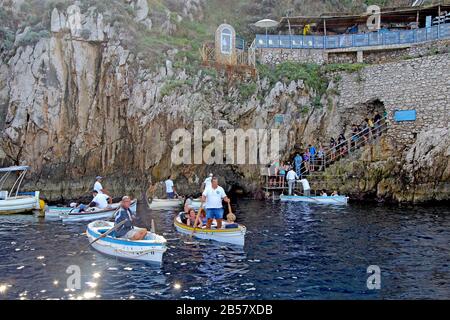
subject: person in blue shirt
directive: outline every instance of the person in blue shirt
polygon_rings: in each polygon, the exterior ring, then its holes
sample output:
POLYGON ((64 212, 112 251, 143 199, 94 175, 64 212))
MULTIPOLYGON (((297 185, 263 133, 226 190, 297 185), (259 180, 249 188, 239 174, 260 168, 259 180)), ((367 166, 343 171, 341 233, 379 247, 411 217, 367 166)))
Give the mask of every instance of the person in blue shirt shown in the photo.
POLYGON ((297 154, 294 159, 294 163, 295 169, 297 176, 301 177, 301 166, 303 159, 301 155, 297 153, 297 154))
POLYGON ((121 202, 121 206, 119 210, 115 216, 115 227, 120 223, 125 220, 126 222, 118 228, 115 232, 115 236, 118 238, 123 238, 135 241, 144 240, 147 234, 147 229, 143 228, 138 228, 133 226, 133 222, 136 218, 136 214, 130 210, 131 201, 130 197, 124 196, 121 202))
POLYGON ((315 161, 316 153, 316 149, 313 145, 309 145, 310 159, 311 164, 310 171, 314 171, 315 169, 315 161))

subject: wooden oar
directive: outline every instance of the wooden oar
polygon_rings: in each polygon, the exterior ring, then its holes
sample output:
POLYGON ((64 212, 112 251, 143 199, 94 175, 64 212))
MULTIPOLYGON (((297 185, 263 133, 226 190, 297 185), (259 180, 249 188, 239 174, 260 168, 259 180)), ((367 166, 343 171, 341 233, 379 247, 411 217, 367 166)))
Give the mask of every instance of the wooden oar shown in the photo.
POLYGON ((192 239, 192 237, 196 231, 196 227, 197 223, 198 220, 202 210, 203 210, 203 201, 201 201, 201 204, 195 220, 194 223, 194 227, 193 231, 190 236, 192 239))
POLYGON ((151 221, 151 231, 152 233, 156 233, 155 224, 153 218, 151 221))
POLYGON ((107 231, 91 242, 90 241, 89 246, 101 239, 104 238, 114 231, 116 230, 127 222, 127 219, 124 220, 107 231))

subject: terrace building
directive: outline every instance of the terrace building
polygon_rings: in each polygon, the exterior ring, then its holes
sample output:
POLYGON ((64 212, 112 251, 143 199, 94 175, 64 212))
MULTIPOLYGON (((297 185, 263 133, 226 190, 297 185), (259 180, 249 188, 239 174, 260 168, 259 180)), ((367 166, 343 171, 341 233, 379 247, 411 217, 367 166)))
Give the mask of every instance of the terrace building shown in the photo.
POLYGON ((285 61, 306 62, 322 64, 327 63, 350 63, 375 62, 387 58, 407 54, 409 50, 421 45, 442 40, 450 40, 450 2, 446 0, 444 4, 429 6, 394 8, 383 8, 377 13, 365 13, 357 15, 331 13, 318 16, 294 16, 281 18, 275 34, 257 34, 249 50, 249 55, 256 54, 254 59, 266 64, 277 64, 285 61), (379 23, 374 29, 369 28, 368 19, 378 19, 379 23))

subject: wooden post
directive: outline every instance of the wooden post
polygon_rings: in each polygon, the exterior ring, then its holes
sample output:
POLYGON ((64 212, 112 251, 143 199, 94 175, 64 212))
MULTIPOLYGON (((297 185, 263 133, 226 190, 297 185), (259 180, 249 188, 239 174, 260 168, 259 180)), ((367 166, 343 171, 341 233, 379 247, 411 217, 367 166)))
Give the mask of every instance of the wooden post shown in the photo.
POLYGON ((324 17, 324 50, 326 49, 326 45, 327 41, 326 43, 327 33, 326 24, 326 20, 324 17))
MULTIPOLYGON (((441 7, 439 4, 438 9, 438 15, 439 19, 438 28, 438 40, 440 37, 440 27, 441 11, 441 7)), ((444 21, 445 23, 445 20, 444 21)))

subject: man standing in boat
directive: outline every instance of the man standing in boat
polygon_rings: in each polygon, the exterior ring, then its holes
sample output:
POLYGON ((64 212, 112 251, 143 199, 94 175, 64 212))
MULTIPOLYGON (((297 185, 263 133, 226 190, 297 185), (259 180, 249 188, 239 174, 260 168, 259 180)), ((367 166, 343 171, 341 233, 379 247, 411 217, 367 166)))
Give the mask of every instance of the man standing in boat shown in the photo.
POLYGON ((288 194, 292 196, 292 192, 295 187, 296 178, 297 179, 299 179, 299 177, 297 173, 291 168, 288 172, 286 176, 286 178, 288 185, 288 194))
POLYGON ((169 176, 165 182, 167 199, 174 199, 176 195, 177 197, 178 195, 176 192, 176 188, 175 188, 173 180, 172 181, 171 176, 169 176))
POLYGON ((226 203, 230 203, 230 200, 227 196, 223 188, 218 185, 218 177, 213 177, 211 181, 211 188, 205 189, 202 195, 202 202, 205 202, 205 205, 207 221, 206 228, 211 230, 211 225, 214 219, 216 220, 217 224, 217 229, 221 229, 224 210, 222 204, 222 200, 226 202, 226 203))
POLYGON ((115 216, 115 226, 116 226, 126 219, 126 222, 118 228, 115 232, 115 236, 118 238, 125 238, 130 240, 137 241, 145 239, 147 233, 147 229, 141 228, 133 227, 133 222, 136 218, 136 214, 132 212, 130 208, 131 204, 131 200, 129 196, 124 196, 121 202, 121 206, 119 210, 115 216))
POLYGON ((110 198, 110 196, 109 192, 105 189, 103 188, 102 183, 103 177, 99 176, 96 177, 96 182, 94 184, 94 190, 96 190, 98 194, 105 194, 109 196, 110 198))

